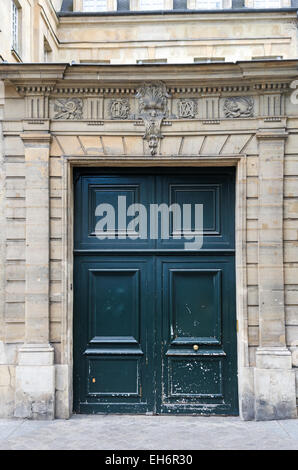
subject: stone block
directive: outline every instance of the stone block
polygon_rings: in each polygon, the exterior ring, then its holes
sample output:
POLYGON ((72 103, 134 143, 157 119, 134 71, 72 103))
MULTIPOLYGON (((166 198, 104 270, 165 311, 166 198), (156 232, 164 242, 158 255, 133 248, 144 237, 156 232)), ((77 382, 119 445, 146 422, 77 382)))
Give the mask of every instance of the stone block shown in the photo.
POLYGON ((253 368, 245 367, 240 369, 239 375, 241 378, 240 382, 241 384, 241 388, 239 391, 240 398, 239 405, 239 410, 240 416, 244 421, 254 420, 255 414, 255 410, 254 405, 255 407, 254 394, 254 379, 253 368))
POLYGON ((53 348, 47 345, 26 345, 19 350, 19 364, 16 368, 15 408, 15 417, 33 419, 54 419, 55 413, 55 366, 53 365, 54 355, 53 348))
POLYGON ((293 367, 298 367, 298 349, 296 346, 295 348, 291 348, 292 352, 292 361, 293 367))
POLYGON ((14 395, 15 379, 15 366, 9 365, 11 366, 1 365, 0 368, 0 418, 9 418, 13 416, 15 403, 14 395))
POLYGON ((55 365, 56 377, 56 383, 55 406, 55 417, 58 419, 70 419, 72 407, 70 401, 70 393, 69 388, 71 381, 70 382, 69 365, 55 365))
POLYGON ((262 369, 256 368, 254 373, 255 391, 255 419, 258 421, 286 419, 297 418, 296 401, 295 376, 295 370, 269 369, 262 369))
POLYGON ((11 379, 10 370, 9 366, 3 365, 1 365, 0 368, 0 387, 9 387, 11 384, 11 379))
POLYGON ((54 419, 55 375, 55 366, 16 366, 16 380, 15 403, 15 412, 14 416, 19 418, 36 419, 46 420, 47 419, 54 419))

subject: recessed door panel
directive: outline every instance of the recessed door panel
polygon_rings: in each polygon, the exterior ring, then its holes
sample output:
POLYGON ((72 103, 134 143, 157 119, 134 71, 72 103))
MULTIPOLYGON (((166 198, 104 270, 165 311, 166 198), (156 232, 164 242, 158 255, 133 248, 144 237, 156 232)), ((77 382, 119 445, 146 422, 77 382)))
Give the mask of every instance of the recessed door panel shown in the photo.
POLYGON ((140 379, 140 372, 139 368, 140 364, 140 359, 123 355, 119 356, 103 355, 99 357, 89 358, 89 369, 90 373, 88 379, 88 391, 87 395, 90 397, 105 398, 115 399, 115 397, 120 398, 137 397, 141 398, 140 379))
POLYGON ((170 205, 177 204, 183 209, 183 205, 191 204, 191 224, 189 228, 193 232, 195 232, 195 211, 194 209, 195 205, 202 205, 206 208, 205 211, 204 224, 203 228, 205 235, 210 234, 219 235, 221 231, 220 208, 219 206, 221 197, 222 189, 220 184, 215 185, 197 184, 169 184, 170 196, 170 205))
POLYGON ((169 398, 175 398, 179 400, 187 399, 189 401, 193 401, 199 399, 204 399, 214 400, 214 398, 219 399, 223 399, 223 391, 222 358, 203 358, 198 357, 194 358, 184 357, 174 357, 169 360, 169 375, 170 379, 169 384, 169 398))
MULTIPOLYGON (((110 185, 108 177, 106 183, 98 184, 88 184, 88 198, 90 202, 89 209, 89 228, 88 232, 89 237, 97 237, 101 242, 103 237, 107 231, 111 240, 118 239, 127 233, 126 226, 121 226, 121 219, 119 219, 119 209, 126 208, 134 204, 139 204, 141 200, 140 197, 141 188, 139 184, 115 184, 114 180, 112 180, 110 185), (114 228, 109 230, 109 227, 104 225, 103 227, 98 223, 100 219, 108 210, 109 205, 115 211, 112 213, 111 218, 114 223, 114 228)), ((132 218, 128 218, 128 222, 132 218)))
POLYGON ((169 288, 171 332, 171 344, 187 344, 191 342, 202 344, 220 344, 221 338, 221 270, 195 269, 171 269, 169 272, 169 288))
MULTIPOLYGON (((157 188, 159 202, 165 204, 170 208, 176 205, 180 207, 181 215, 180 232, 184 233, 190 237, 201 234, 202 230, 199 223, 199 218, 195 216, 195 210, 196 206, 202 206, 203 214, 203 249, 235 249, 234 222, 234 207, 235 203, 234 184, 234 174, 228 169, 222 169, 220 172, 211 174, 202 170, 195 174, 195 170, 190 173, 183 175, 183 171, 178 175, 167 175, 162 178, 157 188), (190 222, 184 223, 184 217, 187 210, 186 205, 190 206, 190 222)), ((169 239, 158 238, 157 247, 172 249, 184 249, 186 240, 182 235, 179 239, 179 229, 175 226, 178 224, 174 220, 173 212, 170 210, 169 214, 170 224, 169 239)))
POLYGON ((154 192, 155 178, 150 175, 119 174, 119 172, 110 173, 104 172, 99 176, 95 176, 92 171, 87 173, 82 170, 82 172, 75 171, 75 210, 76 214, 75 235, 75 250, 88 250, 93 249, 100 250, 119 249, 123 250, 130 249, 149 249, 154 247, 155 241, 151 241, 149 237, 138 238, 138 234, 130 224, 135 217, 129 214, 129 208, 133 205, 142 204, 149 213, 150 204, 154 202, 154 192))
POLYGON ((98 341, 122 339, 129 338, 133 341, 138 342, 140 337, 140 333, 139 329, 140 323, 140 270, 136 269, 132 270, 128 269, 89 269, 90 283, 90 288, 89 292, 90 298, 89 305, 93 306, 89 310, 90 317, 88 321, 91 328, 90 335, 93 342, 98 341))

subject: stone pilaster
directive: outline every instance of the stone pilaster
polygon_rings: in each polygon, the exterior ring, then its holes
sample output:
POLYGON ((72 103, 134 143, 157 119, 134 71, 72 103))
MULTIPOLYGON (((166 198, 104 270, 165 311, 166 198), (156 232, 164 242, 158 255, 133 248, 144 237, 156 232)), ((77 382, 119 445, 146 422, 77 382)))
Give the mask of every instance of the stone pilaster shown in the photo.
POLYGON ((4 113, 5 93, 4 82, 0 79, 0 267, 1 271, 0 276, 0 417, 4 418, 12 416, 14 408, 14 394, 13 387, 14 369, 8 357, 5 341, 5 286, 6 246, 6 232, 5 228, 6 224, 5 209, 5 155, 4 144, 3 125, 4 113))
POLYGON ((259 322, 259 347, 256 353, 255 386, 255 410, 256 420, 284 419, 296 417, 295 375, 292 369, 291 354, 286 346, 285 325, 283 246, 283 203, 284 155, 285 141, 287 134, 283 128, 259 131, 257 135, 259 142, 259 219, 258 234, 259 322))
MULTIPOLYGON (((5 265, 5 243, 6 241, 4 228, 6 223, 5 218, 4 206, 5 202, 5 167, 4 146, 3 125, 4 103, 4 82, 0 79, 0 226, 3 228, 0 231, 0 266, 3 268, 5 265)), ((4 322, 5 300, 5 277, 3 272, 0 278, 0 342, 4 341, 4 322)))
POLYGON ((26 182, 26 280, 25 303, 25 343, 19 351, 18 365, 16 372, 16 391, 15 416, 24 418, 45 419, 54 419, 55 381, 54 352, 49 342, 49 239, 50 235, 49 216, 49 155, 50 133, 26 133, 21 136, 23 140, 25 148, 26 182))

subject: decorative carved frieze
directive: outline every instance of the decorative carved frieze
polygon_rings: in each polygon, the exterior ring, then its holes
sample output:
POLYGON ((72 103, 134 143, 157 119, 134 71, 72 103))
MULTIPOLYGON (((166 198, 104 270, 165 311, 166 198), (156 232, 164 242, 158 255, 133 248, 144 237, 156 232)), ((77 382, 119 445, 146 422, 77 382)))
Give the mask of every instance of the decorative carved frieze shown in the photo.
POLYGON ((167 117, 168 113, 168 98, 170 98, 165 83, 159 81, 154 83, 145 83, 138 89, 136 97, 139 101, 139 118, 142 119, 145 125, 145 133, 143 137, 148 143, 151 155, 156 155, 159 141, 163 137, 161 133, 161 126, 163 119, 167 117))
POLYGON ((224 114, 226 118, 242 118, 253 117, 254 113, 254 101, 252 97, 238 96, 240 97, 230 97, 225 99, 224 106, 224 114))
POLYGON ((130 108, 128 99, 112 99, 110 103, 110 111, 111 119, 118 120, 124 120, 128 119, 129 115, 130 108))
POLYGON ((99 86, 74 87, 50 83, 43 85, 16 85, 17 92, 25 98, 25 109, 24 120, 30 121, 30 125, 44 124, 49 118, 59 120, 87 120, 92 126, 93 120, 101 125, 106 120, 139 120, 146 129, 144 138, 150 145, 150 151, 155 154, 161 137, 161 126, 165 124, 165 119, 172 121, 178 119, 199 119, 205 122, 218 121, 222 118, 250 118, 254 116, 271 117, 283 116, 285 111, 285 95, 289 88, 289 83, 281 82, 272 82, 254 83, 239 85, 234 84, 228 85, 204 86, 179 87, 173 86, 167 87, 164 82, 157 81, 142 84, 139 88, 132 86, 125 87, 117 86, 111 87, 99 86), (52 102, 49 110, 49 98, 52 102))
POLYGON ((56 100, 54 104, 54 109, 55 113, 54 119, 77 120, 82 119, 83 115, 83 103, 82 99, 74 98, 68 99, 60 99, 56 100))
POLYGON ((193 119, 196 117, 198 105, 197 107, 197 100, 191 99, 180 99, 178 102, 178 114, 179 118, 186 119, 193 119))

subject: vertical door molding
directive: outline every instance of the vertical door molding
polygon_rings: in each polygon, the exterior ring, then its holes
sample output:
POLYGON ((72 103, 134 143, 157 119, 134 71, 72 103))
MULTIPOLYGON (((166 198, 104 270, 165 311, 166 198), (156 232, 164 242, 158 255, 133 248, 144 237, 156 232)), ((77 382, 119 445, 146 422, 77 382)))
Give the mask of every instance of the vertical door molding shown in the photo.
POLYGON ((254 419, 254 393, 253 370, 250 366, 249 362, 248 331, 248 313, 247 274, 247 235, 247 158, 244 156, 238 160, 236 179, 236 293, 238 352, 238 382, 239 404, 239 410, 241 418, 245 420, 250 420, 254 419))

